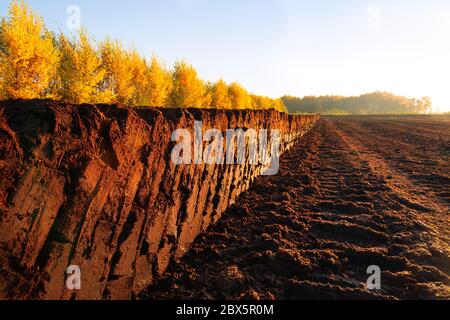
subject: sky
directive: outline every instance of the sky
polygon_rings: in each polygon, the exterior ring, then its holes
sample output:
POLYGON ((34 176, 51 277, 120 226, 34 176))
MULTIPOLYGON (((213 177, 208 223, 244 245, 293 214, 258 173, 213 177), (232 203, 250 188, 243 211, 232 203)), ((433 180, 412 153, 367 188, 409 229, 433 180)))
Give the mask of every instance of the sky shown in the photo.
MULTIPOLYGON (((67 28, 73 26, 74 11, 66 12, 71 5, 79 7, 81 25, 87 29, 94 38, 101 39, 107 36, 119 39, 127 46, 136 48, 147 57, 155 55, 170 66, 178 59, 185 59, 194 65, 203 79, 216 82, 220 77, 229 82, 238 81, 253 93, 277 97, 287 94, 297 96, 334 94, 350 96, 376 91, 386 91, 410 97, 432 96, 435 111, 450 111, 450 0, 309 0, 69 0, 29 0, 30 5, 45 19, 48 28, 70 34, 74 30, 67 28)), ((5 15, 8 0, 1 0, 0 14, 5 15)))

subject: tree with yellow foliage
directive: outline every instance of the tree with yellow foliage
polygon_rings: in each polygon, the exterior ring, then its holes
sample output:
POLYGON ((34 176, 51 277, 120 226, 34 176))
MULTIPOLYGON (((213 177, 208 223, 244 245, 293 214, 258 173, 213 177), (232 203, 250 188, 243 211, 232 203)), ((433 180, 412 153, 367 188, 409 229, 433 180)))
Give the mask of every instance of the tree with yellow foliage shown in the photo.
POLYGON ((58 71, 58 97, 64 101, 75 103, 92 103, 96 101, 100 82, 105 77, 105 70, 102 66, 102 62, 101 58, 91 43, 85 31, 80 31, 78 41, 74 43, 70 41, 62 34, 59 36, 58 47, 61 54, 61 60, 58 71))
POLYGON ((205 83, 199 78, 196 70, 190 65, 183 61, 179 61, 175 63, 172 75, 173 83, 173 89, 171 95, 171 105, 175 107, 209 107, 211 102, 207 90, 205 83))
POLYGON ((288 112, 287 108, 284 104, 284 103, 281 98, 271 100, 273 101, 273 106, 272 108, 280 112, 288 113, 286 112, 288 112))
POLYGON ((254 109, 254 103, 250 95, 249 94, 241 85, 236 82, 229 84, 229 95, 231 100, 232 108, 235 109, 254 109))
POLYGON ((228 109, 265 109, 274 108, 280 111, 286 111, 283 102, 279 99, 274 100, 266 97, 251 95, 237 82, 228 86, 222 79, 213 84, 204 82, 198 75, 194 67, 183 61, 178 61, 171 73, 154 57, 150 63, 135 50, 125 50, 120 42, 107 39, 98 46, 90 40, 86 31, 81 31, 76 40, 70 40, 63 34, 56 36, 46 29, 42 18, 34 14, 30 6, 23 0, 12 0, 7 16, 0 20, 0 99, 16 99, 53 98, 72 103, 119 103, 132 106, 155 106, 190 107, 228 109))
MULTIPOLYGON (((4 77, 3 65, 0 59, 0 100, 5 100, 7 98, 6 93, 3 87, 4 85, 3 77, 4 77)), ((1 34, 1 30, 0 28, 0 32, 1 34)), ((1 55, 0 58, 1 60, 1 55)), ((1 52, 1 48, 0 50, 1 52)))
POLYGON ((170 72, 164 67, 159 62, 156 57, 153 57, 151 63, 149 70, 148 79, 149 82, 148 93, 149 106, 160 107, 170 106, 170 96, 172 88, 172 78, 170 72))
POLYGON ((287 112, 286 108, 283 103, 281 99, 272 99, 268 97, 263 96, 251 95, 251 97, 254 103, 254 107, 257 109, 263 109, 261 110, 268 109, 274 109, 281 112, 287 112))
POLYGON ((254 105, 256 109, 269 109, 271 102, 269 98, 263 96, 251 95, 254 105))
POLYGON ((133 92, 131 97, 131 101, 129 101, 129 105, 134 106, 148 106, 150 101, 149 96, 149 74, 150 70, 147 62, 136 50, 132 50, 128 55, 128 64, 131 71, 132 76, 131 80, 133 88, 133 92))
POLYGON ((231 109, 232 107, 232 103, 229 94, 228 89, 228 85, 221 79, 212 86, 211 93, 212 91, 211 96, 212 100, 211 105, 212 108, 223 109, 231 109))
POLYGON ((51 97, 50 88, 51 81, 55 78, 59 58, 59 54, 54 44, 54 40, 52 34, 45 29, 44 23, 41 17, 35 15, 30 7, 26 4, 24 0, 13 0, 10 5, 7 17, 1 19, 0 46, 0 69, 2 73, 0 79, 1 83, 0 88, 2 89, 4 97, 16 99, 27 99, 51 97))
POLYGON ((118 41, 112 41, 108 39, 101 44, 102 67, 106 70, 106 74, 101 84, 101 91, 98 97, 99 101, 106 103, 115 103, 126 104, 131 103, 135 92, 135 88, 133 82, 133 70, 130 61, 130 53, 126 51, 118 41))

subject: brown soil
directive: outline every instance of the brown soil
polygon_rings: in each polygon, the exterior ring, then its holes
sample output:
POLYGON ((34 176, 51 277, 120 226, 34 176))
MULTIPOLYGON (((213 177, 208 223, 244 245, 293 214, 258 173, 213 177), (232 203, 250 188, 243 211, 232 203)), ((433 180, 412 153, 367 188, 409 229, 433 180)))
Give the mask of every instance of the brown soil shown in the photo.
POLYGON ((251 164, 248 153, 240 166, 208 165, 175 165, 171 160, 171 152, 174 146, 171 136, 174 130, 184 128, 193 130, 195 120, 201 120, 204 129, 216 128, 222 131, 237 128, 261 128, 278 129, 280 133, 280 152, 286 151, 316 123, 318 116, 291 116, 271 110, 223 110, 136 108, 110 105, 74 105, 45 100, 0 101, 0 299, 130 299, 149 286, 155 277, 164 273, 172 257, 180 258, 188 251, 193 240, 213 222, 217 222, 228 207, 244 192, 261 172, 264 166, 251 164), (71 290, 66 287, 67 269, 71 265, 79 266, 82 276, 82 290, 71 290))
POLYGON ((172 264, 165 276, 139 295, 143 299, 348 299, 421 299, 450 298, 450 186, 450 117, 337 117, 322 119, 314 130, 298 143, 289 154, 283 157, 279 175, 258 178, 255 183, 208 233, 200 237, 194 244, 191 251, 177 264, 172 264), (378 265, 382 271, 382 291, 370 291, 365 288, 368 265, 378 265))

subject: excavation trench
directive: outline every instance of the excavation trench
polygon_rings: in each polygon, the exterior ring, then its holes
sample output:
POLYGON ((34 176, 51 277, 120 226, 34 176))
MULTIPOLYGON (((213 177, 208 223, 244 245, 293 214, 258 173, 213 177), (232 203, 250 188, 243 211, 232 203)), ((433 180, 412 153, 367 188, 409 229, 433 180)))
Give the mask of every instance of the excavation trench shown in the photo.
MULTIPOLYGON (((189 109, 130 108, 106 105, 73 105, 41 100, 37 101, 12 101, 0 103, 0 298, 37 299, 126 299, 136 296, 164 274, 171 261, 178 260, 188 252, 194 239, 220 219, 224 213, 266 168, 260 164, 255 164, 247 154, 240 165, 230 165, 184 162, 178 165, 173 162, 172 152, 179 141, 172 141, 172 134, 178 129, 184 129, 194 139, 196 121, 201 121, 203 130, 215 129, 224 136, 227 130, 240 128, 257 132, 268 130, 267 145, 273 144, 276 138, 269 132, 279 132, 280 152, 285 152, 315 125, 318 116, 292 116, 274 111, 228 111, 189 109), (81 276, 81 290, 73 290, 67 287, 67 269, 70 265, 79 268, 81 276)), ((180 155, 185 156, 187 148, 180 155)))

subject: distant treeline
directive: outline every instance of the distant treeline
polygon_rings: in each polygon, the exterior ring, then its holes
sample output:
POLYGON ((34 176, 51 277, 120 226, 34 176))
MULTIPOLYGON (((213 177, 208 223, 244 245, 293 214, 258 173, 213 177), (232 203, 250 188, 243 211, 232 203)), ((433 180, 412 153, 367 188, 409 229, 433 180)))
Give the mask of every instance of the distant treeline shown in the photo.
POLYGON ((184 61, 178 61, 172 68, 168 68, 154 57, 148 61, 135 50, 125 49, 119 41, 108 39, 99 42, 92 40, 84 30, 80 31, 76 37, 70 39, 63 34, 56 34, 47 29, 42 18, 35 14, 30 6, 23 0, 12 0, 6 17, 1 18, 0 29, 0 99, 23 99, 46 98, 75 103, 118 103, 131 106, 188 107, 228 109, 275 109, 281 111, 286 111, 281 99, 275 99, 251 94, 237 82, 227 84, 223 80, 213 83, 202 81, 194 67, 184 61))
POLYGON ((398 96, 384 92, 377 92, 354 97, 332 96, 309 96, 302 98, 287 96, 281 97, 289 112, 294 113, 316 113, 342 115, 351 114, 358 115, 381 114, 418 114, 430 112, 432 106, 430 97, 425 97, 421 99, 409 98, 398 96))

